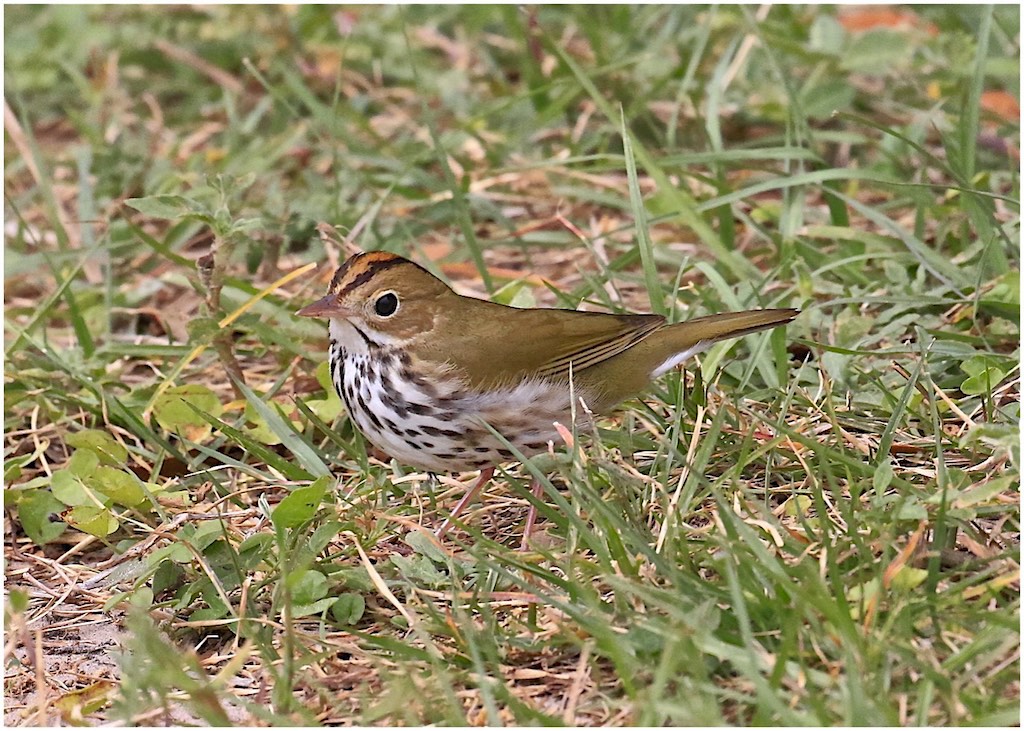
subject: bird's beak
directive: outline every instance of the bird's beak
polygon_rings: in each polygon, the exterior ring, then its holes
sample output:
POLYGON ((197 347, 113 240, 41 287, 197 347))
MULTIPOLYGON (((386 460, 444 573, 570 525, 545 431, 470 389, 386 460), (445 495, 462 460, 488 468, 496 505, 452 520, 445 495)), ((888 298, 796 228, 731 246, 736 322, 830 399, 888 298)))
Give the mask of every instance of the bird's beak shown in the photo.
POLYGON ((341 318, 346 317, 348 313, 346 309, 340 306, 335 295, 329 294, 299 310, 295 313, 297 316, 319 318, 329 318, 334 317, 341 318))

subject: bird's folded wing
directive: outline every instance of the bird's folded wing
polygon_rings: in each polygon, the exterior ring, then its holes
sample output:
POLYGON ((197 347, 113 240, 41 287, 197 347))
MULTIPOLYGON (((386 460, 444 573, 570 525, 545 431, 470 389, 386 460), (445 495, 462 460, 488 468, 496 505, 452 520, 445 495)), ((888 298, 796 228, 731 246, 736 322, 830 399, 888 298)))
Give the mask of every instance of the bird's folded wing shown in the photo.
POLYGON ((628 349, 665 324, 665 319, 657 315, 620 315, 553 309, 517 309, 481 302, 480 312, 470 312, 462 323, 448 323, 445 331, 452 334, 447 353, 438 352, 432 357, 447 360, 475 387, 495 387, 519 382, 527 378, 568 379, 570 367, 576 372, 606 360, 628 349), (487 323, 485 333, 477 323, 487 323))
POLYGON ((548 378, 567 378, 571 369, 577 372, 620 354, 645 338, 652 332, 663 325, 664 320, 657 316, 609 316, 615 319, 602 322, 586 323, 594 330, 584 333, 578 333, 570 338, 566 338, 558 347, 553 348, 547 360, 537 368, 538 375, 548 378))

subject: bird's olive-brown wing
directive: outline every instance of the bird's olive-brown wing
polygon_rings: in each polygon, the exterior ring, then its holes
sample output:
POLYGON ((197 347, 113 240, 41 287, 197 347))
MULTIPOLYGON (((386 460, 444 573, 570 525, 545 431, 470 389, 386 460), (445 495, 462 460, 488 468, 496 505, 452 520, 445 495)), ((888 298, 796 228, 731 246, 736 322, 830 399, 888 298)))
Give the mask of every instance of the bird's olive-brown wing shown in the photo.
POLYGON ((553 309, 519 309, 461 297, 462 303, 458 315, 436 325, 434 330, 447 334, 431 349, 430 360, 448 361, 474 387, 483 388, 519 382, 530 377, 567 380, 571 368, 577 372, 618 355, 643 340, 666 323, 659 315, 620 315, 553 309))

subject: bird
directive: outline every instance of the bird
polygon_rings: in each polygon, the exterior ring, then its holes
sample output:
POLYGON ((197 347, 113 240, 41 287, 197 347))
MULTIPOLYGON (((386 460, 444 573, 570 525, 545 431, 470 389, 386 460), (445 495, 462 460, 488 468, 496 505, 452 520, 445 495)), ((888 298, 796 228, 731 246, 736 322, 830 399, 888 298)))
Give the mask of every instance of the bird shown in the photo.
MULTIPOLYGON (((716 314, 673 324, 658 314, 610 314, 550 308, 517 308, 463 295, 413 261, 385 250, 353 254, 335 271, 326 295, 296 312, 298 316, 328 319, 330 378, 355 426, 371 444, 399 462, 430 473, 479 471, 479 476, 434 535, 440 540, 495 473, 496 467, 517 458, 509 443, 526 459, 560 442, 558 426, 570 423, 574 410, 578 426, 585 427, 594 414, 606 414, 622 401, 639 394, 649 383, 721 340, 788 324, 800 313, 795 309, 766 309, 716 314), (586 408, 573 409, 573 397, 586 408)), ((536 522, 536 505, 530 503, 520 548, 527 548, 536 522)), ((530 491, 540 500, 542 483, 534 478, 530 491)))

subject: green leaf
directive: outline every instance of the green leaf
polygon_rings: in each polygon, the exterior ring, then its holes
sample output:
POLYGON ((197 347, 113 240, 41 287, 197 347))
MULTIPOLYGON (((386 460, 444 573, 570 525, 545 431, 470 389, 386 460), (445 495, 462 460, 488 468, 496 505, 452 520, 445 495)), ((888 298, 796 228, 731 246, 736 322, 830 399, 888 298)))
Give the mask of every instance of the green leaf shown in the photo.
POLYGON ((153 602, 154 592, 149 586, 143 586, 131 593, 130 602, 131 606, 149 610, 153 602))
POLYGON ((126 199, 125 204, 146 215, 156 219, 175 220, 188 217, 194 218, 208 222, 212 222, 213 218, 206 206, 193 199, 181 196, 164 194, 137 198, 126 199))
POLYGON ((55 471, 51 480, 51 489, 53 496, 67 506, 81 506, 88 505, 95 506, 95 501, 90 496, 82 479, 68 469, 55 471))
POLYGON ((808 31, 808 48, 820 53, 832 55, 839 55, 846 35, 843 27, 836 18, 826 14, 822 14, 815 17, 808 31))
POLYGON ((294 528, 311 519, 315 514, 321 503, 331 479, 330 477, 320 477, 309 486, 296 489, 282 500, 271 514, 271 519, 274 525, 285 528, 294 528))
POLYGON ((12 587, 9 591, 8 597, 12 611, 18 613, 23 613, 28 610, 30 598, 28 593, 22 589, 12 587))
POLYGON ((862 603, 866 603, 877 598, 881 589, 881 580, 877 577, 871 579, 864 583, 852 586, 847 592, 847 600, 850 605, 850 611, 852 619, 859 620, 861 617, 861 609, 862 603))
POLYGON ((186 526, 181 529, 178 534, 181 539, 186 541, 198 551, 204 553, 214 543, 223 539, 224 535, 224 529, 219 521, 203 521, 193 526, 186 526))
POLYGON ((327 597, 311 603, 294 604, 292 608, 292 613, 294 617, 301 617, 321 614, 330 608, 333 604, 335 600, 331 597, 327 597))
POLYGON ((1012 270, 994 280, 997 283, 982 297, 982 301, 988 300, 1007 304, 1020 305, 1020 271, 1012 270))
MULTIPOLYGON (((281 444, 283 440, 279 434, 273 430, 266 420, 251 404, 247 403, 245 407, 245 416, 252 426, 247 426, 245 430, 252 438, 261 443, 270 446, 281 444)), ((289 420, 296 431, 301 430, 302 426, 302 422, 294 420, 289 420)))
POLYGON ((189 616, 189 620, 194 622, 211 621, 222 619, 228 616, 229 611, 222 603, 218 602, 209 607, 201 608, 195 611, 189 616))
POLYGON ((68 523, 79 530, 101 538, 111 534, 118 529, 118 521, 108 509, 90 505, 83 505, 72 509, 67 516, 68 523))
POLYGON ((972 395, 980 395, 990 393, 992 388, 1000 382, 1007 375, 1002 371, 998 369, 989 369, 981 374, 967 378, 962 383, 960 388, 965 394, 972 395))
POLYGON ((53 496, 49 490, 32 490, 22 493, 17 503, 18 518, 26 534, 37 545, 43 545, 59 537, 66 528, 66 523, 50 519, 60 514, 65 508, 65 504, 53 496))
POLYGON ((159 595, 170 589, 180 585, 185 573, 181 566, 170 560, 162 560, 153 575, 151 589, 155 595, 159 595))
POLYGON ((343 526, 343 524, 337 521, 327 521, 318 527, 307 540, 304 549, 308 554, 313 556, 317 555, 327 547, 335 536, 339 533, 343 526))
POLYGON ((915 498, 911 498, 900 505, 896 512, 895 516, 897 520, 910 520, 915 521, 926 520, 928 516, 927 509, 915 498))
POLYGON ((325 360, 316 367, 314 374, 318 382, 327 393, 336 393, 335 389, 331 380, 330 371, 330 362, 325 360))
POLYGON ((178 564, 186 564, 191 562, 194 557, 191 551, 182 542, 177 541, 157 549, 153 553, 146 557, 147 563, 152 566, 158 565, 163 561, 167 560, 172 561, 178 564))
POLYGON ((1004 492, 1009 492, 1017 480, 1016 477, 1008 475, 994 478, 982 484, 973 486, 965 490, 952 501, 952 507, 961 508, 992 503, 997 504, 998 500, 993 500, 1004 492))
POLYGON ((22 466, 32 460, 35 455, 28 454, 12 458, 4 462, 4 484, 10 485, 18 480, 22 474, 22 466))
POLYGON ((984 374, 987 370, 998 367, 998 361, 994 357, 987 355, 976 355, 960 363, 960 369, 971 376, 976 376, 984 374))
POLYGON ((445 563, 447 560, 447 554, 429 537, 421 531, 415 530, 405 536, 403 541, 412 548, 419 554, 439 563, 445 563))
POLYGON ((521 280, 517 280, 506 284, 491 294, 490 298, 493 302, 514 307, 523 308, 538 307, 532 288, 528 286, 521 280))
POLYGON ((246 217, 234 219, 231 223, 230 230, 230 234, 244 234, 259 230, 267 226, 267 221, 259 217, 246 217))
POLYGON ((223 407, 219 399, 211 389, 201 384, 188 384, 168 389, 154 401, 153 412, 159 425, 169 432, 181 433, 192 441, 199 441, 210 433, 211 427, 195 410, 198 410, 216 417, 223 413, 223 407))
POLYGON ((877 494, 881 495, 889 486, 894 476, 892 461, 890 457, 886 457, 876 468, 873 477, 873 485, 877 494))
POLYGON ((322 421, 328 424, 332 423, 340 416, 344 409, 343 403, 336 393, 331 393, 324 399, 318 399, 306 401, 306 406, 322 421))
POLYGON ((319 571, 313 569, 309 569, 289 576, 288 581, 292 591, 292 598, 296 603, 309 604, 325 597, 329 589, 329 583, 327 577, 319 571))
POLYGON ((998 359, 985 355, 977 355, 961 363, 960 368, 970 376, 963 381, 960 388, 967 395, 980 395, 990 393, 992 389, 1001 382, 1006 375, 1006 371, 1000 367, 1001 363, 998 359))
POLYGON ((357 593, 346 593, 339 596, 334 602, 331 607, 331 614, 339 624, 348 625, 353 625, 359 622, 365 611, 365 601, 362 595, 357 593))
POLYGON ((110 498, 117 504, 128 507, 137 507, 146 502, 147 498, 139 484, 138 478, 133 474, 107 466, 102 466, 97 468, 93 476, 87 479, 87 484, 94 489, 110 498))
POLYGON ((375 591, 375 586, 364 566, 357 567, 348 567, 337 570, 333 575, 336 580, 340 580, 343 586, 357 591, 366 592, 375 591))
POLYGON ((907 566, 901 566, 893 576, 890 584, 893 590, 908 592, 915 588, 925 581, 928 576, 928 571, 924 569, 920 569, 907 566))
POLYGON ((852 309, 844 309, 835 317, 835 342, 840 345, 855 346, 869 333, 874 329, 875 318, 871 316, 862 314, 852 309))
POLYGON ((273 536, 267 532, 261 532, 248 537, 239 544, 238 551, 240 562, 244 565, 254 567, 265 558, 266 554, 271 550, 271 545, 273 542, 273 536))
POLYGON ((424 556, 407 557, 399 555, 393 555, 390 560, 406 579, 415 584, 436 587, 447 585, 450 581, 447 575, 439 571, 430 560, 424 556))
POLYGON ((315 369, 315 375, 326 394, 324 399, 315 399, 306 401, 306 405, 324 422, 330 424, 342 413, 344 406, 331 381, 330 375, 329 362, 324 361, 315 369))
POLYGON ((76 476, 84 478, 93 474, 100 464, 100 460, 99 455, 91 450, 79 450, 73 453, 66 468, 67 471, 76 476))
POLYGON ((837 110, 848 110, 855 100, 856 94, 855 88, 845 79, 835 79, 823 82, 801 92, 801 100, 804 113, 809 117, 828 118, 837 110))
POLYGON ((128 455, 127 449, 117 441, 106 431, 94 429, 90 429, 70 434, 66 438, 67 444, 80 450, 89 450, 95 453, 102 464, 118 466, 123 465, 128 455))

